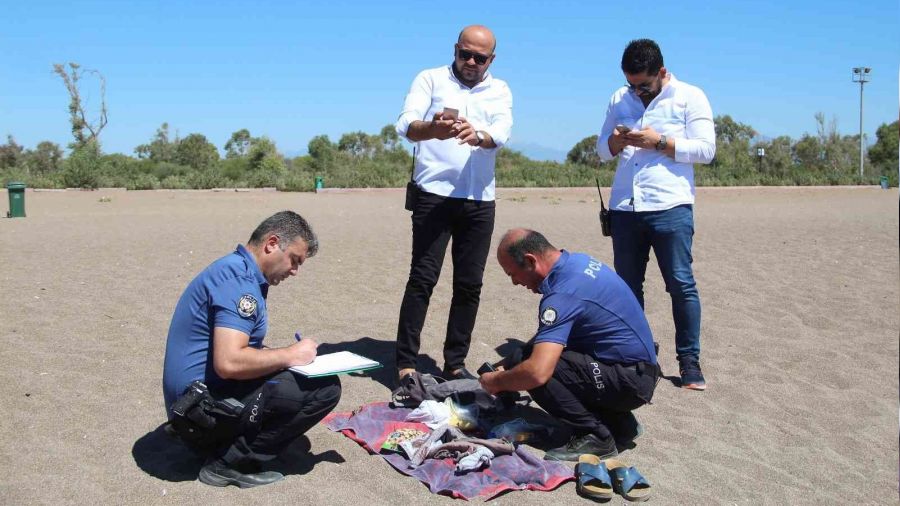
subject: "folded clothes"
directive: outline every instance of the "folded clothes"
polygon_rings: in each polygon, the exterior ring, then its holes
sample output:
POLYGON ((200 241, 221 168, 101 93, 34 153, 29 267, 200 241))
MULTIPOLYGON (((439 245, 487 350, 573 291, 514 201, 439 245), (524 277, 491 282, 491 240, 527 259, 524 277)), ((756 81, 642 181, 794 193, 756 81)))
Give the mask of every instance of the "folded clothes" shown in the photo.
POLYGON ((406 420, 411 421, 424 423, 429 427, 433 429, 447 423, 451 415, 450 405, 432 400, 425 400, 407 416, 406 420))
POLYGON ((494 457, 494 453, 489 449, 483 446, 478 446, 474 452, 460 459, 457 463, 455 470, 458 475, 465 472, 478 470, 484 467, 488 467, 491 461, 494 457))

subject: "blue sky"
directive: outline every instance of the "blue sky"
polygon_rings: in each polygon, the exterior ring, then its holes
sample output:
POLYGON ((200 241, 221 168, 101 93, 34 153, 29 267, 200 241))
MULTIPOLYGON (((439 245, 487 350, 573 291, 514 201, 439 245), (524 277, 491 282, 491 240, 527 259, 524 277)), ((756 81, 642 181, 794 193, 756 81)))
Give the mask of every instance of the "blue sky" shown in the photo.
MULTIPOLYGON (((769 136, 815 133, 815 112, 836 118, 839 131, 849 135, 859 129, 859 85, 851 82, 851 67, 863 65, 873 67, 872 80, 865 88, 865 130, 873 143, 877 126, 898 119, 899 17, 897 0, 847 1, 770 0, 714 2, 502 1, 462 3, 329 1, 323 2, 166 2, 122 1, 6 2, 0 24, 0 135, 10 134, 29 149, 46 139, 64 146, 70 141, 66 92, 51 64, 73 61, 104 73, 110 122, 101 136, 104 151, 132 154, 134 147, 149 140, 163 121, 180 134, 201 133, 221 149, 232 132, 245 127, 255 136, 269 136, 286 155, 302 154, 313 135, 326 134, 336 141, 343 133, 360 130, 373 133, 395 120, 412 78, 422 69, 449 63, 459 28, 480 22, 493 29, 498 39, 497 57, 491 71, 509 83, 514 96, 513 146, 535 153, 568 151, 575 143, 599 130, 610 94, 624 81, 618 64, 624 47, 632 38, 649 37, 660 43, 669 71, 706 91, 715 114, 727 114, 769 136)), ((96 104, 97 89, 85 80, 86 90, 96 104)))

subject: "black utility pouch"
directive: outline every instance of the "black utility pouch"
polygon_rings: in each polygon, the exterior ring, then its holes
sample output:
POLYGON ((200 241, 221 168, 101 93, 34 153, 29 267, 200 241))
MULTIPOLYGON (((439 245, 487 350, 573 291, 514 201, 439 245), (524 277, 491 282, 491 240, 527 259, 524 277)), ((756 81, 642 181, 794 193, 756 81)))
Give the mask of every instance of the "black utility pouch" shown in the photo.
POLYGON ((409 211, 413 211, 420 189, 414 181, 409 181, 406 186, 406 190, 405 209, 409 211))
POLYGON ((219 425, 223 422, 227 425, 236 423, 240 418, 244 410, 244 405, 234 399, 226 399, 222 401, 218 401, 212 397, 205 384, 198 380, 191 383, 182 396, 178 398, 171 408, 173 415, 171 423, 176 435, 191 446, 201 450, 211 449, 220 443, 219 439, 221 431, 219 425))
POLYGON ((414 181, 414 177, 416 154, 415 148, 413 148, 412 166, 411 170, 410 179, 406 186, 405 205, 405 209, 409 211, 413 211, 417 200, 420 189, 414 181))
POLYGON ((607 237, 611 236, 611 214, 610 210, 606 208, 603 200, 602 193, 600 190, 599 178, 596 179, 597 187, 601 205, 599 215, 600 222, 602 235, 607 237))
POLYGON ((177 417, 188 417, 191 412, 206 399, 210 398, 206 385, 199 380, 191 383, 184 392, 171 407, 173 414, 177 417))

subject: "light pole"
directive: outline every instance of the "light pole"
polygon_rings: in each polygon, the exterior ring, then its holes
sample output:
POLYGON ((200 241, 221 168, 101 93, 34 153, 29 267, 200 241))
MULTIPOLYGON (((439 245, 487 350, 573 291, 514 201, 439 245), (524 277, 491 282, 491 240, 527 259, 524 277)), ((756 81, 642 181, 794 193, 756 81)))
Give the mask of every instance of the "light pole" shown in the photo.
POLYGON ((860 139, 860 154, 859 175, 862 180, 863 176, 864 158, 864 146, 863 123, 863 92, 864 84, 870 80, 871 67, 853 67, 853 72, 852 81, 860 83, 860 127, 859 131, 860 139))
POLYGON ((759 163, 759 167, 758 171, 762 174, 762 162, 763 158, 765 155, 765 149, 762 147, 758 147, 757 150, 757 154, 759 163))

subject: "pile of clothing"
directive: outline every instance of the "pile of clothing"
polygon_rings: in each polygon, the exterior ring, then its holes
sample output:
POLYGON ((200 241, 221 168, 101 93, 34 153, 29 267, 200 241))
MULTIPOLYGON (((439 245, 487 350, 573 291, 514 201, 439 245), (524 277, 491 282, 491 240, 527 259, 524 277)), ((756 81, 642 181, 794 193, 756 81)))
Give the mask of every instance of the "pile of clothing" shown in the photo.
POLYGON ((379 455, 401 473, 417 478, 428 486, 432 492, 467 499, 475 497, 491 498, 507 490, 551 490, 574 478, 572 469, 561 463, 542 460, 517 444, 530 438, 547 436, 547 428, 528 424, 522 418, 494 425, 495 415, 509 405, 509 400, 498 399, 483 390, 476 380, 457 380, 442 382, 429 375, 416 373, 393 392, 393 403, 377 402, 363 406, 351 413, 332 413, 323 421, 330 430, 339 431, 359 443, 369 451, 379 455))

